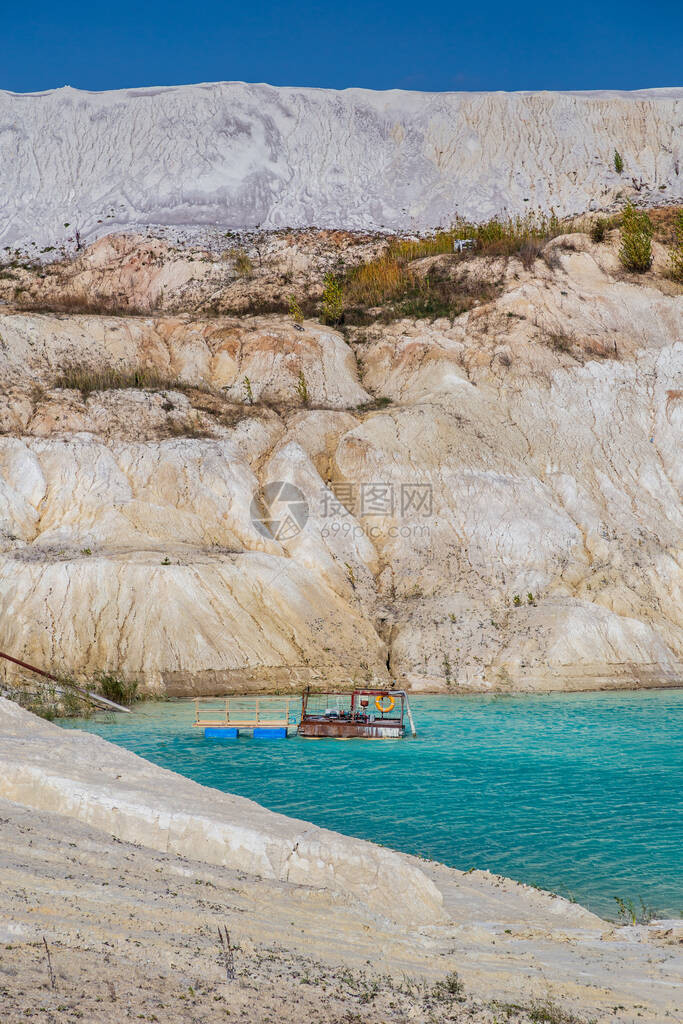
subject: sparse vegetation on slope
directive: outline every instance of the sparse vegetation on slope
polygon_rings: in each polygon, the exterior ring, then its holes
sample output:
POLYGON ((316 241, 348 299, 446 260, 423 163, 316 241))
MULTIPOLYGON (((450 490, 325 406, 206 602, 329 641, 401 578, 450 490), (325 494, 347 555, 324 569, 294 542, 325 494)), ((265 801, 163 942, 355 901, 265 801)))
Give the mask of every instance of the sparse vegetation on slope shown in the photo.
POLYGON ((454 251, 454 242, 472 240, 475 253, 491 256, 509 256, 522 253, 527 245, 546 241, 566 231, 567 227, 553 214, 548 215, 531 211, 527 215, 518 217, 494 217, 482 223, 477 223, 458 218, 450 229, 414 240, 398 240, 390 246, 389 255, 399 261, 411 261, 427 256, 454 251))
POLYGON ((332 325, 340 324, 344 314, 344 296, 342 286, 339 280, 333 274, 329 273, 325 277, 325 284, 322 299, 322 316, 323 322, 332 325))
POLYGON ((436 319, 442 317, 453 319, 480 301, 486 301, 494 297, 496 289, 492 283, 471 279, 465 274, 451 274, 442 266, 433 267, 425 274, 420 274, 408 264, 402 265, 386 256, 351 273, 345 283, 346 308, 345 319, 348 323, 364 324, 372 320, 390 321, 402 317, 436 319))
MULTIPOLYGON (((79 315, 114 316, 148 316, 155 311, 150 305, 141 305, 124 294, 102 294, 77 289, 73 291, 66 290, 48 297, 40 292, 33 293, 25 284, 14 288, 13 302, 20 311, 60 313, 79 315)), ((26 268, 40 276, 41 266, 26 268)))
POLYGON ((591 240, 595 243, 602 243, 605 239, 608 228, 608 223, 606 219, 602 217, 598 217, 593 224, 590 231, 591 240))
POLYGON ((124 706, 132 706, 138 699, 138 681, 126 681, 109 672, 101 672, 95 678, 95 691, 107 699, 124 706))
POLYGON ((90 717, 93 711, 92 704, 70 687, 71 679, 60 679, 59 684, 33 680, 29 682, 20 680, 0 684, 0 695, 8 697, 30 712, 49 721, 64 717, 90 717))
POLYGON ((653 226, 653 239, 665 245, 671 245, 675 243, 677 232, 677 226, 679 222, 679 218, 683 215, 683 206, 679 205, 672 205, 649 210, 648 214, 653 226))
POLYGON ((652 263, 652 238, 654 231, 652 223, 647 213, 634 207, 632 203, 628 202, 624 210, 622 220, 622 238, 619 256, 621 262, 625 269, 638 273, 642 273, 648 270, 652 263))
POLYGON ((683 209, 679 209, 677 214, 674 226, 674 239, 669 251, 669 268, 670 276, 676 281, 683 283, 683 209))
POLYGON ((379 257, 351 270, 345 277, 343 287, 345 318, 349 322, 366 322, 367 310, 379 308, 379 313, 371 319, 391 320, 398 317, 435 318, 444 317, 452 319, 481 301, 487 301, 494 297, 496 289, 492 282, 472 281, 464 274, 444 273, 443 267, 429 268, 426 273, 420 272, 419 261, 429 257, 451 255, 454 263, 465 260, 469 255, 496 257, 517 255, 528 270, 547 241, 566 230, 556 216, 531 213, 524 217, 510 218, 493 218, 481 224, 458 219, 451 228, 416 239, 394 239, 379 257), (459 241, 466 245, 458 254, 455 250, 459 241))
POLYGON ((75 364, 66 367, 55 379, 53 387, 79 391, 84 398, 93 393, 102 391, 132 389, 155 390, 168 390, 177 389, 182 386, 178 379, 163 375, 153 369, 143 367, 123 368, 105 367, 99 370, 83 364, 75 364))
POLYGON ((252 277, 253 272, 253 265, 249 256, 245 250, 241 248, 235 252, 235 271, 238 276, 244 278, 252 277))

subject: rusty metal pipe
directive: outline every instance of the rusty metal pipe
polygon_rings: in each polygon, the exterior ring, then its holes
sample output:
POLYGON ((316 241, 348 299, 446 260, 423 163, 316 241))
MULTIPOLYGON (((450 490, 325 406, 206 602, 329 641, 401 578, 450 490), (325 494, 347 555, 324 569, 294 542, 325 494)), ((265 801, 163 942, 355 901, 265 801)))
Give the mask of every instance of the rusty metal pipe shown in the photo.
MULTIPOLYGON (((131 713, 129 709, 105 698, 98 694, 85 690, 73 684, 69 684, 68 688, 74 690, 82 696, 88 698, 92 702, 120 712, 131 713)), ((66 688, 60 682, 58 678, 47 672, 0 651, 0 657, 40 676, 48 679, 58 684, 58 687, 63 693, 66 688)))

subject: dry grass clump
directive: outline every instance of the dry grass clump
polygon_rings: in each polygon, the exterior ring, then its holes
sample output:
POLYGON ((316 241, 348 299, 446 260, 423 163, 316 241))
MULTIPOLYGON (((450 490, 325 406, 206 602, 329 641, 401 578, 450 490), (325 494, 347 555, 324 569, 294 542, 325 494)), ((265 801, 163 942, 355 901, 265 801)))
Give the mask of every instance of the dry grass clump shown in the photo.
POLYGON ((526 1020, 536 1024, 585 1024, 584 1020, 571 1011, 561 1006, 550 997, 544 1000, 535 1002, 528 1006, 517 1003, 495 1001, 492 1005, 495 1009, 504 1014, 506 1020, 526 1020))
POLYGON ((674 220, 672 244, 669 250, 669 274, 672 279, 683 284, 683 209, 678 210, 674 220))
POLYGON ((566 353, 570 353, 574 344, 574 338, 565 332, 557 331, 547 335, 544 340, 545 344, 556 352, 566 353))
POLYGON ((679 229, 678 226, 680 218, 683 217, 683 206, 679 205, 663 207, 649 210, 649 216, 653 226, 653 236, 655 240, 665 245, 671 245, 675 243, 677 234, 679 229))
POLYGON ((164 375, 153 369, 141 367, 129 368, 106 367, 101 369, 94 369, 85 364, 72 364, 64 369, 55 379, 53 383, 54 388, 80 391, 84 398, 95 392, 128 389, 155 390, 173 390, 182 386, 178 380, 164 375))
POLYGON ((14 301, 18 309, 26 312, 49 313, 62 313, 78 315, 121 316, 150 316, 153 312, 152 307, 145 308, 130 302, 126 296, 101 296, 79 292, 69 293, 51 296, 42 295, 34 296, 28 293, 26 288, 15 289, 14 301))
MULTIPOLYGON (((170 377, 148 368, 138 367, 132 369, 107 367, 98 371, 84 365, 72 365, 64 370, 54 381, 53 387, 79 391, 84 399, 91 394, 105 391, 129 389, 151 391, 181 391, 188 396, 193 412, 183 416, 169 416, 158 432, 158 437, 171 438, 211 438, 216 435, 200 413, 207 413, 224 425, 232 426, 236 420, 234 414, 223 415, 225 401, 213 396, 209 389, 170 377)), ((173 412, 173 405, 164 403, 164 412, 173 412)))
POLYGON ((453 319, 480 302, 492 299, 496 293, 496 285, 462 275, 452 276, 437 266, 422 276, 406 265, 402 265, 386 256, 351 272, 345 280, 343 290, 345 307, 344 320, 350 324, 366 324, 374 319, 387 322, 403 317, 436 319, 441 318, 453 319), (369 313, 369 309, 377 309, 373 317, 369 313))
MULTIPOLYGON (((251 294, 247 294, 242 298, 236 299, 231 296, 231 301, 225 301, 214 299, 200 307, 202 315, 209 317, 232 317, 239 318, 263 316, 290 313, 291 301, 287 296, 271 297, 251 294)), ((315 306, 299 297, 304 316, 312 315, 315 311, 315 306)))
POLYGON ((400 261, 388 252, 380 257, 353 270, 347 277, 344 287, 344 298, 347 305, 365 307, 376 307, 403 296, 416 286, 418 279, 414 272, 406 265, 406 261, 400 261))
POLYGON ((474 243, 474 250, 478 255, 497 256, 509 256, 521 253, 527 248, 538 243, 543 243, 564 232, 566 228, 553 212, 549 215, 531 211, 524 216, 512 217, 494 217, 480 224, 458 218, 450 229, 415 240, 396 240, 389 246, 388 255, 397 261, 408 262, 427 256, 453 252, 454 243, 459 240, 471 239, 474 243))
MULTIPOLYGON (((202 388, 190 387, 182 387, 198 419, 201 413, 227 428, 232 429, 247 415, 244 404, 232 401, 226 397, 224 393, 202 388)), ((264 413, 263 402, 248 414, 251 416, 260 416, 264 413)))
POLYGON ((495 288, 482 282, 474 283, 465 276, 448 276, 437 268, 421 274, 413 265, 419 259, 454 253, 454 242, 469 239, 472 244, 463 253, 461 260, 469 255, 480 255, 492 257, 518 255, 528 270, 540 255, 546 242, 565 230, 555 214, 530 213, 523 217, 493 218, 479 225, 459 218, 450 229, 437 231, 427 236, 413 239, 393 239, 380 256, 349 271, 342 282, 346 321, 354 323, 363 322, 362 311, 382 307, 382 319, 401 317, 456 317, 479 301, 485 301, 493 297, 495 288))
POLYGON ((248 254, 242 247, 236 250, 234 257, 234 265, 237 276, 243 278, 248 278, 252 276, 253 272, 253 264, 248 254))
POLYGON ((197 415, 190 415, 179 419, 168 419, 163 427, 158 432, 159 438, 176 438, 209 439, 215 438, 215 432, 205 425, 197 415))
POLYGON ((456 238, 472 237, 475 241, 477 252, 483 255, 494 256, 510 256, 540 249, 544 243, 566 231, 566 227, 560 221, 554 213, 547 215, 540 213, 531 212, 523 217, 509 218, 494 218, 480 225, 464 224, 456 238))
POLYGON ((562 1007, 551 998, 547 998, 546 1000, 534 1003, 527 1011, 530 1020, 535 1024, 582 1024, 581 1019, 574 1014, 573 1012, 562 1007))

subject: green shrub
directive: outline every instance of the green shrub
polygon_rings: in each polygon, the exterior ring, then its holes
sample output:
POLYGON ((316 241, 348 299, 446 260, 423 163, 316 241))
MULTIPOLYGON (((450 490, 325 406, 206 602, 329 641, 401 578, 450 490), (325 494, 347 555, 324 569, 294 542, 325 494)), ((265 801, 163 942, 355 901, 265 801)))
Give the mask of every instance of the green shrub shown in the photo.
POLYGON ((325 281, 322 299, 322 318, 324 322, 331 325, 335 325, 340 323, 343 317, 344 305, 344 299, 342 287, 337 278, 333 274, 329 273, 325 276, 325 281))
POLYGON ((549 997, 545 1001, 534 1003, 527 1011, 529 1019, 535 1024, 581 1024, 580 1019, 570 1010, 565 1010, 549 997))
POLYGON ((677 281, 683 283, 683 210, 679 210, 676 215, 674 226, 674 242, 669 251, 669 272, 671 277, 677 281))
POLYGON ((254 397, 251 382, 249 377, 245 375, 245 376, 242 382, 242 389, 245 400, 247 404, 252 405, 254 404, 254 397))
POLYGON ((300 371, 298 376, 297 385, 297 392, 302 404, 307 406, 309 403, 309 396, 306 379, 303 371, 300 371))
POLYGON ((598 217, 593 223, 591 227, 590 234, 591 240, 595 243, 599 243, 603 242, 606 236, 608 225, 606 218, 598 217))
POLYGON ((294 296, 290 296, 289 303, 289 311, 290 315, 296 324, 301 325, 304 321, 304 315, 300 305, 294 296))
POLYGON ((615 148, 613 160, 615 171, 619 174, 621 174, 623 170, 624 166, 623 159, 620 153, 615 148))
POLYGON ((449 973, 443 981, 438 981, 433 987, 431 994, 433 999, 440 1001, 447 1001, 456 997, 462 997, 464 994, 464 985, 456 971, 449 973))
POLYGON ((634 207, 632 203, 628 202, 623 212, 622 225, 622 242, 619 254, 620 260, 625 269, 639 273, 647 271, 652 263, 652 245, 653 225, 647 213, 634 207))

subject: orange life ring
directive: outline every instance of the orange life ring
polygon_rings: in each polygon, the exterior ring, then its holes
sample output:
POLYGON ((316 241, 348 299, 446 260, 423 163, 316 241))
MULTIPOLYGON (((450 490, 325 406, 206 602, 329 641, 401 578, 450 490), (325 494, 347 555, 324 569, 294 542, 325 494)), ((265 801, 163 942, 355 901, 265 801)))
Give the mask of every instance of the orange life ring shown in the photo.
POLYGON ((380 713, 389 713, 395 708, 395 702, 394 697, 388 694, 386 695, 378 695, 375 699, 375 706, 380 713), (388 701, 387 706, 382 702, 388 701))

